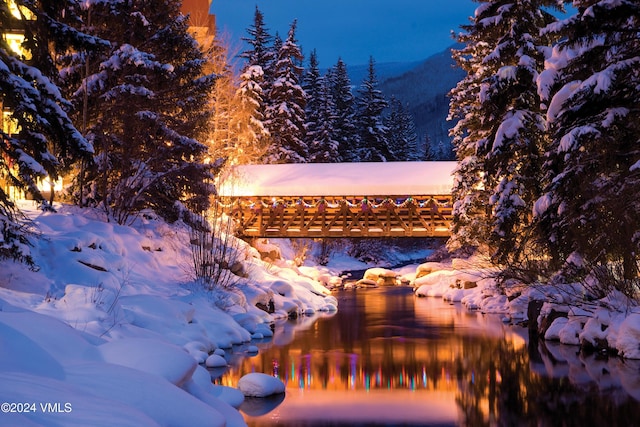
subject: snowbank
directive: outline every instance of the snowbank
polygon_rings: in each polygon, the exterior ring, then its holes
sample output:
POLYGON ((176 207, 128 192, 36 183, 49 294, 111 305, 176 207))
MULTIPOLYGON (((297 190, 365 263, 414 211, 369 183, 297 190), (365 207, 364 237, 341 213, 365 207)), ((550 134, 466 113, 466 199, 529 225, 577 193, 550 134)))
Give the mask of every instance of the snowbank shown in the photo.
POLYGON ((337 301, 323 284, 335 280, 309 267, 302 271, 282 259, 275 264, 260 261, 256 250, 239 241, 246 275, 228 289, 203 290, 193 279, 188 230, 179 226, 171 226, 149 215, 142 216, 134 226, 126 227, 102 221, 99 212, 57 205, 58 213, 43 213, 26 204, 20 207, 33 218, 34 226, 41 234, 30 249, 38 270, 8 261, 0 261, 0 345, 6 351, 0 352, 0 398, 9 403, 40 402, 50 406, 33 408, 15 407, 16 411, 2 416, 1 425, 158 426, 243 426, 245 422, 237 410, 244 398, 239 390, 213 385, 205 366, 226 366, 227 350, 240 343, 250 350, 252 340, 273 336, 269 324, 279 317, 337 310, 337 301), (272 313, 259 309, 257 303, 275 306, 272 313))
POLYGON ((583 285, 573 283, 552 286, 548 285, 527 286, 519 284, 512 284, 499 289, 491 277, 493 272, 489 267, 476 260, 471 259, 465 262, 441 263, 428 262, 417 267, 413 282, 415 293, 418 297, 440 297, 447 301, 460 302, 470 310, 478 310, 484 313, 501 314, 504 321, 513 323, 524 321, 531 322, 540 326, 545 318, 550 322, 542 331, 544 340, 557 341, 563 345, 578 346, 593 350, 613 350, 626 359, 640 359, 640 308, 615 291, 598 301, 585 302, 583 285), (529 319, 528 306, 534 301, 541 301, 542 305, 539 316, 534 319, 529 319))

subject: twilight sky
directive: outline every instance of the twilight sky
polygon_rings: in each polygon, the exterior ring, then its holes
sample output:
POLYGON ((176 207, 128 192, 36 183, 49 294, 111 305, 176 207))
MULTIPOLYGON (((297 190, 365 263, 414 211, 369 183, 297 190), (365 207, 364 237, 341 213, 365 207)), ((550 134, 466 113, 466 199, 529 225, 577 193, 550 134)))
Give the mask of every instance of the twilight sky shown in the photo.
POLYGON ((247 36, 247 29, 252 25, 256 4, 264 16, 265 24, 271 35, 278 33, 284 40, 294 19, 298 20, 297 33, 298 43, 307 59, 310 51, 316 48, 321 68, 333 66, 340 56, 349 65, 366 64, 371 56, 379 63, 423 60, 453 44, 451 31, 460 31, 460 25, 466 24, 478 4, 470 0, 270 0, 212 0, 211 13, 215 14, 218 33, 230 43, 232 52, 245 50, 240 38, 247 36))

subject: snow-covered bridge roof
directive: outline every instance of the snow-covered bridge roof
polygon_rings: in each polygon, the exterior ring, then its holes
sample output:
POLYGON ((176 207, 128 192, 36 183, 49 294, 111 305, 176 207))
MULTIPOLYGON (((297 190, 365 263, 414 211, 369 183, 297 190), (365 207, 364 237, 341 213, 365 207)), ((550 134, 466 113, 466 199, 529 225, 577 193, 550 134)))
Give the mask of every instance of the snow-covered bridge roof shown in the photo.
POLYGON ((223 196, 357 196, 363 195, 378 196, 441 195, 450 194, 453 186, 453 171, 457 162, 364 162, 362 163, 314 163, 292 164, 252 165, 235 166, 231 176, 218 185, 219 194, 223 196))

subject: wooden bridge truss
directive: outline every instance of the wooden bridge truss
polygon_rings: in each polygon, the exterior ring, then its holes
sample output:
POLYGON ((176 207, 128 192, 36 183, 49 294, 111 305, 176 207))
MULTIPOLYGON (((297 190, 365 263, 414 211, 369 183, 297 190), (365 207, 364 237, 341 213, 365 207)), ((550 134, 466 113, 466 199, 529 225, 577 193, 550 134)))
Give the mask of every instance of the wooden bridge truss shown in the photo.
POLYGON ((327 196, 301 197, 282 197, 274 198, 255 196, 218 198, 216 202, 232 217, 236 220, 239 235, 247 237, 305 237, 309 238, 324 237, 449 237, 452 217, 452 199, 450 195, 423 195, 408 197, 375 196, 365 197, 327 196))

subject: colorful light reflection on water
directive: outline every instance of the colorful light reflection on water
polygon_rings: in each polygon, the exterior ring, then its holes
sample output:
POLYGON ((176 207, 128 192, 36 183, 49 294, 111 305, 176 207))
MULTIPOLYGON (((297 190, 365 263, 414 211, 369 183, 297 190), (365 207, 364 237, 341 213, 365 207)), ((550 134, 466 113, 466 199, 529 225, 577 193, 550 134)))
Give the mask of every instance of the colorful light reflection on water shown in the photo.
MULTIPOLYGON (((557 402, 546 402, 542 396, 562 390, 560 398, 566 400, 565 393, 575 398, 573 389, 561 378, 555 378, 554 370, 543 372, 545 364, 530 360, 533 346, 527 345, 526 330, 503 324, 498 317, 469 312, 458 304, 448 304, 439 299, 414 297, 409 287, 384 287, 376 289, 341 291, 335 294, 339 301, 339 311, 332 315, 321 314, 296 320, 277 322, 273 339, 257 343, 259 354, 252 357, 243 356, 241 346, 227 356, 231 367, 214 382, 235 387, 240 377, 248 372, 265 372, 280 378, 286 385, 286 396, 261 402, 253 400, 240 408, 249 426, 398 425, 443 426, 448 425, 497 425, 499 420, 509 420, 505 425, 540 425, 540 421, 557 417, 549 407, 558 407, 557 402)), ((622 403, 622 409, 637 413, 640 408, 636 400, 628 397, 622 403)), ((610 412, 619 413, 621 406, 619 401, 600 408, 601 417, 610 412)), ((597 399, 598 392, 576 400, 597 399)), ((541 354, 536 347, 532 353, 549 356, 547 349, 541 354)))

